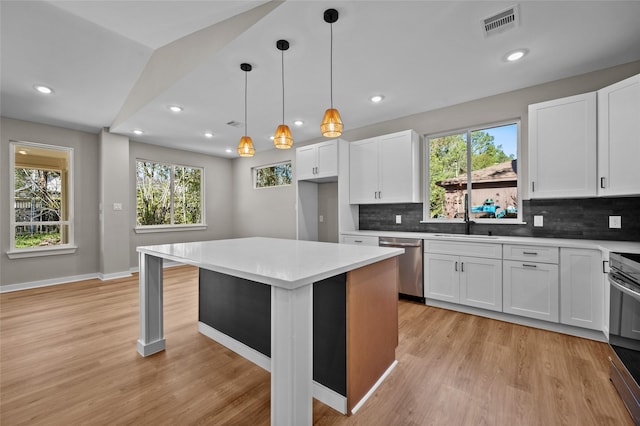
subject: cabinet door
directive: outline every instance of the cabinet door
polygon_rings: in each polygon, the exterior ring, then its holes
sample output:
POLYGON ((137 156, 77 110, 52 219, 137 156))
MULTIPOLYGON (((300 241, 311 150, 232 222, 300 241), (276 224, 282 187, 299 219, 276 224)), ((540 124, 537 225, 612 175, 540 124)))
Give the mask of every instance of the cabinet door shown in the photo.
POLYGON ((503 311, 507 313, 549 321, 558 322, 559 312, 558 265, 538 263, 528 263, 512 261, 503 261, 503 311))
POLYGON ((350 204, 369 204, 378 202, 378 193, 379 189, 378 182, 378 144, 376 138, 364 140, 350 143, 350 204))
POLYGON ((424 262, 425 297, 455 303, 459 303, 459 274, 458 270, 460 261, 458 257, 454 256, 425 253, 424 262))
POLYGON ((417 151, 414 147, 419 147, 418 142, 413 140, 413 132, 407 131, 381 137, 379 143, 380 185, 379 202, 384 203, 419 202, 419 180, 415 178, 419 176, 419 160, 417 151))
POLYGON ((535 104, 529 106, 529 174, 530 182, 529 193, 531 198, 545 198, 588 197, 596 195, 596 129, 596 92, 535 104))
POLYGON ((296 149, 296 176, 298 180, 313 179, 316 177, 315 174, 316 163, 317 149, 314 145, 310 145, 296 149))
POLYGON ((598 194, 607 196, 616 195, 640 195, 640 168, 637 163, 640 158, 640 134, 637 129, 640 118, 640 74, 598 91, 598 194))
POLYGON ((599 250, 576 249, 562 248, 560 252, 560 290, 561 316, 560 321, 565 324, 597 330, 601 330, 603 325, 604 297, 604 274, 602 270, 602 256, 599 250))
POLYGON ((460 257, 460 303, 466 305, 502 312, 502 261, 497 259, 488 259, 468 257, 460 257))
POLYGON ((316 176, 322 178, 334 176, 338 176, 338 151, 337 140, 317 144, 317 163, 316 176))

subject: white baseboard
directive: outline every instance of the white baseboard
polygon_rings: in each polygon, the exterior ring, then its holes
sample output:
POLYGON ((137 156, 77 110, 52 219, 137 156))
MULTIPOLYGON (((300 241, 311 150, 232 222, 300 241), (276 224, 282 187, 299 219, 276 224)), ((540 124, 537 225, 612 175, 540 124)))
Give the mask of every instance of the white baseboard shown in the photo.
MULTIPOLYGON (((202 322, 198 322, 198 331, 202 334, 226 347, 241 356, 257 365, 265 370, 270 372, 271 364, 271 359, 263 354, 229 336, 202 322)), ((347 398, 319 383, 313 381, 313 397, 328 406, 343 414, 347 413, 347 398)), ((374 388, 378 386, 377 382, 374 388)))
POLYGON ((64 277, 35 281, 14 284, 4 285, 0 286, 0 293, 10 292, 29 289, 65 284, 80 281, 99 278, 99 273, 91 273, 93 274, 88 274, 64 277))
POLYGON ((130 277, 133 274, 129 271, 121 271, 123 272, 119 272, 106 274, 98 273, 98 278, 103 281, 113 280, 114 279, 130 277))
MULTIPOLYGON (((92 279, 100 279, 101 281, 105 281, 120 278, 130 277, 134 273, 138 273, 140 268, 136 267, 126 271, 108 274, 102 274, 98 272, 94 273, 72 276, 62 277, 43 280, 4 285, 0 285, 0 293, 4 293, 50 286, 66 284, 74 282, 92 279)), ((183 265, 182 263, 164 260, 163 265, 164 268, 168 268, 183 265)))

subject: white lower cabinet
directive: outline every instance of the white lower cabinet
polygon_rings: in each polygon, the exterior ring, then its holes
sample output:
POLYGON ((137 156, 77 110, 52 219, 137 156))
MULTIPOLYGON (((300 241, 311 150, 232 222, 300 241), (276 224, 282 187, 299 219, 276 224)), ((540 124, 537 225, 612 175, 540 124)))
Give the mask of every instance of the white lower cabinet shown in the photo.
POLYGON ((554 264, 503 260, 503 311, 506 313, 555 322, 559 321, 559 290, 558 265, 554 264))
POLYGON ((435 253, 425 253, 424 261, 425 269, 425 294, 426 298, 434 299, 497 311, 502 311, 502 261, 498 259, 479 258, 466 256, 458 256, 435 253))
POLYGON ((598 250, 566 248, 560 248, 560 323, 596 330, 601 330, 603 326, 604 308, 604 286, 606 278, 602 268, 602 253, 598 250))

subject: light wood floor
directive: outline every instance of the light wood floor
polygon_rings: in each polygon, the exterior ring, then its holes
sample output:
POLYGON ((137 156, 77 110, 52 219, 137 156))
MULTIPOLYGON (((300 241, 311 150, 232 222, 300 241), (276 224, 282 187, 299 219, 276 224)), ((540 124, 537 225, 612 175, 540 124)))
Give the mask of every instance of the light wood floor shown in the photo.
MULTIPOLYGON (((135 352, 138 333, 138 296, 137 277, 104 282, 93 280, 0 295, 0 399, 0 425, 13 425, 145 424, 190 425, 269 425, 270 374, 197 332, 197 270, 189 266, 165 269, 165 334, 168 350, 144 359, 135 352)), ((631 420, 608 378, 608 348, 606 344, 402 301, 400 305, 400 343, 396 354, 400 364, 355 416, 345 417, 314 400, 314 424, 326 425, 632 425, 631 420)))

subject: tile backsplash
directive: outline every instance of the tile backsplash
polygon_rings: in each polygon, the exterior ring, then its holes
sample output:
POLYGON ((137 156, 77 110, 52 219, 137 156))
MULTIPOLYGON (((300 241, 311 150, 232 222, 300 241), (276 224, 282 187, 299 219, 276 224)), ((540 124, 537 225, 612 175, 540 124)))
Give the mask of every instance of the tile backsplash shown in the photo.
MULTIPOLYGON (((640 197, 621 197, 615 198, 525 200, 523 204, 524 220, 525 224, 502 225, 486 224, 471 224, 471 234, 540 237, 628 241, 640 241, 640 197), (609 229, 610 215, 621 216, 621 229, 609 229), (543 227, 533 227, 533 215, 543 215, 543 227)), ((361 230, 421 232, 464 233, 464 224, 421 223, 423 212, 423 203, 412 203, 408 204, 393 204, 359 205, 359 226, 361 230), (402 224, 395 224, 396 215, 402 215, 402 224)))

